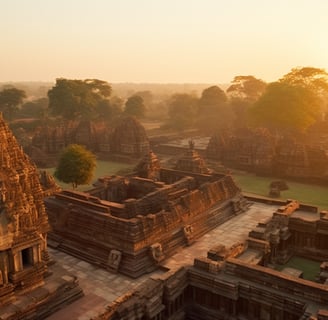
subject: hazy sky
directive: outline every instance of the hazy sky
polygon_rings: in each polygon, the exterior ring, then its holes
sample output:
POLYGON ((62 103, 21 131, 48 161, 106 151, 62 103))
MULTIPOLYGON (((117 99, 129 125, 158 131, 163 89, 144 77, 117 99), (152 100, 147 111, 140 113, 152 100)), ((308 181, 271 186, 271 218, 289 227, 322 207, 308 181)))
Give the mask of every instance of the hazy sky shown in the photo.
POLYGON ((253 75, 266 81, 275 81, 296 66, 310 66, 324 68, 328 71, 328 0, 134 0, 0 0, 0 81, 54 81, 59 77, 75 79, 96 78, 113 82, 228 83, 237 75, 253 75))

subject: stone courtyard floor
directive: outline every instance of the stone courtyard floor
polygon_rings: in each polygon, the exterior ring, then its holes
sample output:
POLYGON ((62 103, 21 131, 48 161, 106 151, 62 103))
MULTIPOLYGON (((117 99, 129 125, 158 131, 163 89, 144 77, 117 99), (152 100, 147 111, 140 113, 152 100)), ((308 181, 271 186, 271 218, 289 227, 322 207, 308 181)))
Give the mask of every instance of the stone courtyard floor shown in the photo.
MULTIPOLYGON (((159 270, 141 277, 136 280, 120 274, 114 274, 59 251, 49 248, 49 252, 59 265, 72 274, 78 277, 80 285, 84 292, 84 297, 76 301, 55 313, 47 318, 49 320, 88 320, 105 310, 106 306, 120 296, 136 287, 150 277, 155 277, 165 271, 159 270)), ((200 238, 195 243, 188 247, 182 249, 170 258, 166 259, 162 264, 164 267, 172 270, 184 265, 185 266, 192 265, 195 257, 199 257, 206 256, 208 250, 219 244, 223 244, 228 247, 239 241, 243 241, 247 238, 248 234, 257 224, 261 220, 271 217, 277 206, 271 206, 260 203, 253 203, 250 207, 248 211, 236 216, 200 238)))

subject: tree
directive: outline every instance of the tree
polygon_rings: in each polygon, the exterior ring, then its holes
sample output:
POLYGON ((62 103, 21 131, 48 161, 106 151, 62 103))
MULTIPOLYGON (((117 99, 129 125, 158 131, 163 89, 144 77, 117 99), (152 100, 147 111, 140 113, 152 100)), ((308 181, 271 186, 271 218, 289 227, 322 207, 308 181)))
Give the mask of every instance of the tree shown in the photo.
POLYGON ((119 114, 117 115, 121 114, 123 111, 124 101, 121 97, 117 96, 114 96, 110 98, 110 104, 114 115, 119 114))
POLYGON ((80 116, 80 117, 89 118, 93 115, 96 116, 96 108, 100 101, 110 96, 111 92, 111 87, 107 82, 97 79, 75 80, 60 78, 56 80, 56 85, 48 91, 49 103, 49 107, 53 115, 61 116, 66 119, 73 119, 80 116))
POLYGON ((310 89, 296 85, 292 85, 282 82, 275 82, 268 85, 265 92, 249 111, 249 113, 254 124, 266 127, 277 132, 278 130, 282 133, 290 132, 295 133, 304 132, 309 126, 315 122, 320 112, 320 105, 318 97, 310 89))
POLYGON ((227 90, 227 93, 231 95, 232 98, 245 100, 249 102, 255 102, 263 93, 265 89, 267 84, 263 81, 254 77, 250 75, 248 76, 235 76, 231 84, 227 90))
POLYGON ((171 96, 168 102, 168 114, 169 118, 168 121, 168 125, 176 129, 181 130, 192 127, 195 123, 197 113, 198 103, 198 99, 194 96, 187 94, 175 94, 171 96))
POLYGON ((294 68, 280 79, 279 82, 286 83, 291 85, 295 85, 299 86, 304 87, 313 91, 318 94, 322 93, 323 91, 327 93, 328 91, 328 73, 323 69, 311 67, 297 67, 299 68, 294 68))
POLYGON ((58 180, 67 183, 72 183, 73 189, 75 189, 78 185, 91 183, 90 182, 92 178, 94 170, 96 166, 96 159, 94 155, 89 151, 82 146, 77 144, 73 144, 65 148, 61 155, 58 165, 56 168, 54 175, 58 180))
POLYGON ((320 99, 321 109, 321 115, 323 119, 328 111, 328 73, 323 69, 311 67, 299 67, 297 68, 293 68, 290 72, 283 76, 279 81, 283 83, 287 83, 287 84, 300 86, 308 89, 312 91, 320 99))
POLYGON ((228 107, 227 101, 227 97, 224 91, 217 86, 211 86, 203 91, 200 100, 199 98, 198 119, 198 125, 200 129, 209 133, 212 133, 221 127, 221 128, 227 125, 231 120, 231 111, 228 107))
POLYGON ((120 115, 123 111, 122 112, 123 101, 122 99, 116 96, 115 96, 110 99, 104 99, 99 102, 96 109, 98 114, 100 118, 105 120, 109 122, 113 120, 116 117, 120 115))
POLYGON ((19 105, 21 105, 26 95, 25 91, 13 87, 11 88, 7 88, 3 89, 0 93, 0 109, 8 120, 12 120, 14 113, 17 112, 19 105))
POLYGON ((209 111, 213 110, 215 111, 222 106, 227 102, 227 97, 225 93, 222 89, 217 86, 211 86, 211 87, 204 89, 200 98, 199 103, 200 107, 204 109, 205 108, 209 111))
POLYGON ((236 97, 237 98, 231 98, 229 102, 230 107, 234 117, 233 121, 234 125, 233 124, 234 129, 238 129, 245 128, 248 126, 248 111, 252 104, 248 101, 247 100, 236 97))
POLYGON ((235 127, 238 128, 247 127, 247 111, 252 104, 259 99, 259 98, 263 93, 265 89, 267 84, 263 81, 254 77, 250 75, 248 76, 235 76, 231 84, 227 91, 230 97, 230 105, 232 110, 234 114, 235 127))
POLYGON ((133 94, 142 98, 145 105, 147 109, 152 105, 154 97, 153 96, 152 92, 148 90, 143 90, 145 91, 138 91, 133 94))
POLYGON ((125 109, 124 111, 126 114, 134 116, 138 118, 144 117, 146 109, 143 99, 140 96, 136 95, 132 95, 134 96, 129 97, 125 105, 125 109))
POLYGON ((45 98, 40 98, 35 100, 29 101, 23 104, 20 111, 20 115, 23 117, 32 118, 43 118, 46 113, 48 109, 48 106, 49 102, 48 98, 44 97, 45 98))

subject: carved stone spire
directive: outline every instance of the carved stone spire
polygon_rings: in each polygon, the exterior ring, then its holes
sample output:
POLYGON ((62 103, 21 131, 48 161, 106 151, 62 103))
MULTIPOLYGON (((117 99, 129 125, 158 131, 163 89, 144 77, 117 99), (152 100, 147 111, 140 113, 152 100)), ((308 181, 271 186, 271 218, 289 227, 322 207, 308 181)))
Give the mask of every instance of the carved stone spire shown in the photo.
POLYGON ((211 171, 207 168, 203 159, 199 154, 194 148, 194 142, 193 140, 189 140, 189 148, 180 159, 178 159, 175 169, 178 170, 196 173, 202 173, 206 174, 210 172, 211 171))
POLYGON ((15 288, 26 290, 30 287, 34 287, 43 282, 43 270, 46 270, 45 262, 42 260, 42 256, 46 250, 46 234, 49 229, 48 219, 43 202, 44 195, 39 180, 39 174, 36 167, 25 154, 0 114, 0 167, 1 165, 0 175, 0 272, 3 283, 11 282, 15 288), (27 266, 31 272, 26 272, 27 266), (11 278, 7 277, 10 272, 11 278), (34 272, 37 268, 38 272, 34 272))
POLYGON ((160 168, 160 163, 156 155, 150 150, 141 160, 138 164, 135 169, 139 177, 157 180, 159 179, 160 168))

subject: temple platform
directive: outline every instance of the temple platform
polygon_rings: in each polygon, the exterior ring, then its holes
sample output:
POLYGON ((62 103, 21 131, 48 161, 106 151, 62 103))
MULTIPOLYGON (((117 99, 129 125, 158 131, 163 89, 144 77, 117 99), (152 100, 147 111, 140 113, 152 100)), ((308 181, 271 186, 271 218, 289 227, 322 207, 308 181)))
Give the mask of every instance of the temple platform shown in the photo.
POLYGON ((79 283, 84 292, 85 296, 47 318, 50 320, 67 320, 71 319, 82 320, 88 320, 105 310, 106 306, 121 296, 131 291, 139 285, 150 278, 156 278, 161 276, 167 271, 173 271, 183 266, 193 266, 194 258, 205 255, 207 251, 218 243, 229 246, 239 241, 243 241, 248 238, 248 233, 262 220, 271 217, 273 212, 279 207, 260 203, 253 203, 247 211, 236 216, 211 231, 199 239, 190 246, 183 248, 170 258, 167 259, 162 262, 162 267, 154 272, 142 276, 137 279, 132 279, 124 275, 116 273, 112 273, 54 249, 49 248, 49 252, 57 262, 60 265, 68 272, 75 274, 79 278, 79 283))
POLYGON ((48 275, 44 279, 44 285, 41 286, 27 293, 20 295, 19 294, 15 295, 15 301, 7 305, 0 308, 0 320, 6 320, 33 319, 45 319, 51 314, 59 310, 64 308, 69 304, 83 296, 83 291, 79 285, 79 281, 74 273, 68 272, 65 268, 61 267, 61 262, 59 261, 48 268, 48 275))

